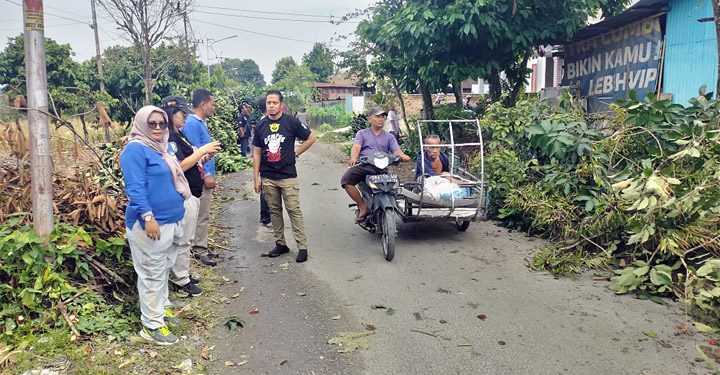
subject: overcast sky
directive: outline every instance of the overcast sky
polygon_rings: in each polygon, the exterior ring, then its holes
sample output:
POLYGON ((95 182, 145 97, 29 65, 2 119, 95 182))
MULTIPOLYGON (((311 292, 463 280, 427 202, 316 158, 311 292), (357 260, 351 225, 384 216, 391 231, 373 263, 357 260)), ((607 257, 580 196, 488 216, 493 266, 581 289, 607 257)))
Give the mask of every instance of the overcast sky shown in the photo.
MULTIPOLYGON (((292 56, 299 63, 303 55, 310 50, 314 42, 330 43, 335 36, 351 34, 357 25, 353 23, 334 25, 328 22, 331 16, 341 16, 356 9, 366 8, 374 0, 284 0, 264 1, 228 0, 195 0, 194 12, 189 16, 193 36, 204 43, 209 37, 212 48, 209 53, 211 62, 215 63, 220 58, 250 58, 257 62, 266 81, 270 81, 275 62, 285 56, 292 56), (214 40, 235 36, 233 38, 213 43, 214 40), (263 34, 276 35, 271 37, 263 34)), ((75 54, 75 60, 82 61, 95 55, 93 30, 88 26, 91 22, 90 0, 45 0, 45 35, 61 43, 70 44, 75 54)), ((22 0, 0 0, 0 41, 4 50, 8 38, 22 33, 22 0)), ((109 17, 98 7, 100 30, 100 44, 102 49, 115 44, 127 45, 109 17)), ((201 44, 198 51, 203 62, 207 62, 206 44, 201 44)), ((343 42, 334 42, 332 47, 344 47, 343 42)))

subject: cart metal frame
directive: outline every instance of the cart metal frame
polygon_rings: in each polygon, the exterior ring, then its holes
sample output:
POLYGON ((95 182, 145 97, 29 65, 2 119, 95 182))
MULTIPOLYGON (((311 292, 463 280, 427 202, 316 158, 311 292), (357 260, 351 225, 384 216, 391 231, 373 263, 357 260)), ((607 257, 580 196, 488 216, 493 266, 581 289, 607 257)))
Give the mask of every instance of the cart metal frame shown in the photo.
POLYGON ((460 230, 465 230, 471 221, 476 221, 481 210, 485 211, 487 203, 487 185, 484 172, 484 144, 479 120, 420 120, 417 125, 417 131, 421 151, 419 155, 421 159, 421 169, 425 170, 424 150, 429 147, 450 147, 450 171, 454 178, 463 180, 458 185, 463 188, 471 188, 474 193, 472 199, 457 199, 453 196, 448 203, 435 201, 424 194, 425 174, 420 174, 419 182, 415 180, 403 183, 398 196, 398 207, 400 216, 404 222, 431 220, 437 220, 454 221, 460 230), (476 176, 460 166, 456 168, 456 148, 480 146, 480 177, 476 176), (447 123, 450 135, 450 143, 429 146, 424 143, 423 126, 435 123, 447 123), (456 144, 454 130, 458 126, 473 124, 477 127, 477 134, 479 142, 461 143, 456 144), (419 188, 419 193, 412 192, 413 188, 419 188))

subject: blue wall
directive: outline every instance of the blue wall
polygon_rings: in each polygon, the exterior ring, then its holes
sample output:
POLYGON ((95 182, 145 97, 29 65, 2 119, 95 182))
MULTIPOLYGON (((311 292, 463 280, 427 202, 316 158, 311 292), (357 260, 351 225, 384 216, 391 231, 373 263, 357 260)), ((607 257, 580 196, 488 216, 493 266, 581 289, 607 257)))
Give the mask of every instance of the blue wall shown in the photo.
POLYGON ((708 92, 715 91, 717 76, 718 52, 714 22, 697 22, 701 18, 712 18, 713 14, 711 0, 671 0, 666 25, 666 44, 663 86, 663 91, 673 95, 673 102, 684 105, 688 105, 688 100, 698 96, 698 88, 705 83, 708 92))

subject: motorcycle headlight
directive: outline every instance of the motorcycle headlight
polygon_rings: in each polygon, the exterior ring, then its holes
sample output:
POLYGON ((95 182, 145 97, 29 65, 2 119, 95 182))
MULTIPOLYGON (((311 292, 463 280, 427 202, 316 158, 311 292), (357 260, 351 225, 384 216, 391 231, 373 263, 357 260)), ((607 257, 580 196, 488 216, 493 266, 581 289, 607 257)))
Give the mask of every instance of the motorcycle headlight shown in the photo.
POLYGON ((384 169, 388 167, 389 163, 389 158, 385 156, 381 157, 378 157, 374 158, 373 164, 378 168, 380 169, 384 169))
POLYGON ((376 189, 378 188, 376 184, 371 182, 369 182, 368 186, 372 189, 376 189))

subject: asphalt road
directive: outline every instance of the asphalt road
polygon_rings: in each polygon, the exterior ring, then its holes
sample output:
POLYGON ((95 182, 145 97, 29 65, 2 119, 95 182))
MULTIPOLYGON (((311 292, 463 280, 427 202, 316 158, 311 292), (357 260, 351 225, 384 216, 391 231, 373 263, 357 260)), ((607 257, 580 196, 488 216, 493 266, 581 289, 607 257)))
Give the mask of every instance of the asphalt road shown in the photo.
POLYGON ((665 306, 627 296, 616 296, 607 287, 608 281, 594 281, 591 274, 572 279, 531 271, 525 266, 528 256, 544 242, 487 222, 474 222, 464 234, 448 223, 399 224, 396 257, 391 263, 384 260, 379 239, 355 226, 345 193, 339 187, 339 178, 345 169, 333 147, 319 144, 299 159, 302 207, 310 246, 310 260, 302 265, 293 261, 297 250, 286 219, 290 255, 272 259, 259 256, 273 247, 271 232, 258 224, 259 208, 246 171, 225 177, 221 182, 224 199, 218 219, 230 248, 218 270, 232 281, 220 288, 226 295, 241 294, 221 308, 221 315, 237 315, 247 322, 246 327, 230 333, 225 327, 217 328, 214 353, 219 359, 208 367, 209 374, 631 374, 704 374, 709 372, 696 358, 695 346, 708 340, 703 336, 674 335, 676 325, 692 323, 675 302, 665 306), (368 346, 344 355, 327 341, 342 332, 365 333, 368 346), (223 365, 228 360, 245 364, 233 367, 223 365))

